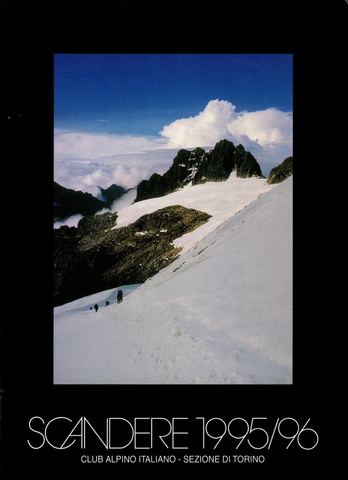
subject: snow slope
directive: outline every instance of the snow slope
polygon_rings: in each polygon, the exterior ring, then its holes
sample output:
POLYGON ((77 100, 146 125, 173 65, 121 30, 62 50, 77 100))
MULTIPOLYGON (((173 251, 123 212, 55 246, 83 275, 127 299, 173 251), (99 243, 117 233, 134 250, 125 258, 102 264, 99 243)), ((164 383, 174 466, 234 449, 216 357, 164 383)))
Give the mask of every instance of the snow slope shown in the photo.
POLYGON ((134 222, 143 215, 171 205, 181 205, 187 208, 193 208, 210 214, 212 217, 206 224, 190 234, 186 235, 181 239, 177 239, 174 244, 181 247, 186 250, 196 243, 198 240, 203 238, 225 220, 229 218, 256 199, 260 195, 273 188, 264 179, 252 178, 244 179, 236 177, 236 172, 233 172, 227 181, 221 182, 208 182, 204 184, 193 186, 190 184, 184 188, 163 197, 151 199, 130 205, 118 212, 118 216, 116 228, 129 225, 134 222))
POLYGON ((54 381, 58 384, 286 384, 292 383, 292 177, 277 186, 270 186, 262 179, 237 179, 234 175, 226 182, 189 187, 168 196, 134 204, 120 212, 119 225, 127 224, 140 216, 145 208, 162 208, 166 202, 197 208, 213 215, 212 219, 202 227, 176 241, 185 247, 176 261, 140 286, 121 286, 125 296, 121 305, 114 302, 118 287, 54 308, 54 381), (89 309, 96 301, 100 307, 98 312, 89 309), (110 300, 110 305, 105 307, 105 300, 110 300))

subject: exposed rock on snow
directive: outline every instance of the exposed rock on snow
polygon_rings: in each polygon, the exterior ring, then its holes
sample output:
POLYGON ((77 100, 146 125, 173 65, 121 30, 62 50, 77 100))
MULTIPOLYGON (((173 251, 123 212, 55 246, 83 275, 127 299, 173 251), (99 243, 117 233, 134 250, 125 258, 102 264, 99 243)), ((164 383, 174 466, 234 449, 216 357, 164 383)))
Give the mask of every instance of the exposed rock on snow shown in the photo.
POLYGON ((268 184, 271 184, 280 183, 293 174, 293 157, 288 157, 279 165, 271 170, 270 173, 268 180, 268 184))
POLYGON ((196 210, 174 205, 144 215, 132 224, 121 228, 111 229, 115 226, 117 214, 107 213, 101 215, 84 217, 78 224, 78 228, 62 227, 54 231, 54 297, 55 305, 59 305, 90 294, 122 284, 142 283, 173 261, 180 251, 180 247, 172 245, 173 240, 197 228, 209 219, 210 215, 196 210))

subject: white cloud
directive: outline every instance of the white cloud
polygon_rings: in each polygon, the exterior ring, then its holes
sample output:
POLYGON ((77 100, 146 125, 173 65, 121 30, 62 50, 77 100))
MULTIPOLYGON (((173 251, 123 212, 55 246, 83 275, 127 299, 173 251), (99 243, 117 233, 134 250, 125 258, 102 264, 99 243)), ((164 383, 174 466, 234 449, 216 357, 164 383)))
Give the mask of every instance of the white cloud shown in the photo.
POLYGON ((261 111, 236 113, 235 108, 230 102, 217 100, 212 100, 207 105, 203 112, 194 117, 180 119, 175 121, 169 125, 164 127, 160 134, 167 139, 167 145, 171 147, 184 148, 208 145, 213 146, 218 141, 224 138, 228 138, 237 143, 241 139, 257 143, 262 147, 274 145, 292 145, 292 118, 291 114, 280 111, 274 108, 271 108, 261 111))
POLYGON ((54 180, 64 187, 91 193, 96 197, 99 193, 98 186, 106 188, 114 183, 127 189, 137 186, 141 180, 149 178, 154 172, 162 174, 169 168, 177 151, 163 147, 158 139, 153 140, 146 138, 144 142, 132 136, 112 138, 108 135, 80 134, 73 132, 55 131, 54 180))
POLYGON ((106 157, 117 154, 123 154, 138 153, 145 150, 157 148, 161 146, 159 139, 150 137, 142 136, 119 135, 113 134, 105 134, 85 133, 68 131, 56 129, 54 140, 54 151, 55 159, 73 158, 76 159, 93 159, 106 157))
POLYGON ((139 184, 141 180, 145 178, 143 169, 136 166, 131 166, 124 164, 118 164, 112 173, 113 182, 117 185, 123 185, 127 188, 132 188, 139 184))
POLYGON ((127 189, 134 187, 142 180, 149 177, 154 171, 163 174, 169 167, 177 151, 167 149, 163 139, 142 136, 84 133, 56 129, 54 133, 54 180, 65 187, 92 193, 95 197, 99 192, 98 185, 105 189, 114 183, 127 189))
POLYGON ((260 146, 265 147, 273 145, 292 145, 292 118, 291 114, 280 111, 274 108, 270 108, 262 111, 250 112, 246 112, 239 114, 237 118, 227 125, 228 130, 235 138, 246 137, 250 140, 257 142, 260 146))
POLYGON ((164 127, 160 134, 167 139, 167 145, 171 148, 185 148, 201 146, 212 146, 218 141, 229 136, 227 125, 238 118, 235 112, 236 107, 227 101, 215 100, 211 100, 207 105, 204 110, 194 117, 180 119, 175 121, 169 125, 164 127))

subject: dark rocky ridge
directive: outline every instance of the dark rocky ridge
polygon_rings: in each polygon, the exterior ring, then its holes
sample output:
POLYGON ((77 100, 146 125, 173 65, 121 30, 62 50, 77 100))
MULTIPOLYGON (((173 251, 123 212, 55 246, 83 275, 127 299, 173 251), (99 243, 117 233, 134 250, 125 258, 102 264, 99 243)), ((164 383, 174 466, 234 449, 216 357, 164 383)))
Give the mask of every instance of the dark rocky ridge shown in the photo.
POLYGON ((96 292, 126 284, 142 283, 175 260, 180 250, 172 245, 174 239, 197 228, 209 219, 211 215, 192 209, 188 209, 181 206, 170 206, 150 214, 146 214, 129 226, 114 229, 117 217, 116 213, 107 213, 95 216, 87 216, 80 220, 77 228, 64 226, 54 231, 54 307, 96 292))
POLYGON ((53 210, 54 221, 58 221, 63 220, 75 214, 87 215, 91 215, 104 208, 105 204, 90 194, 79 191, 75 191, 64 187, 55 182, 54 181, 53 200, 54 201, 53 210))
POLYGON ((234 169, 238 177, 247 178, 253 176, 258 176, 262 177, 262 172, 258 163, 251 153, 245 150, 242 145, 235 146, 233 143, 227 140, 221 140, 215 145, 214 149, 208 152, 201 148, 197 148, 191 152, 182 148, 173 161, 172 165, 167 172, 162 175, 156 173, 151 176, 149 180, 143 180, 138 186, 135 202, 147 199, 166 195, 170 193, 192 181, 193 185, 204 183, 208 181, 222 181, 226 180, 234 169))
POLYGON ((103 187, 97 187, 99 188, 104 199, 104 202, 107 208, 110 208, 113 203, 124 195, 128 191, 123 188, 123 187, 113 184, 111 186, 106 189, 101 188, 103 187))
POLYGON ((293 157, 288 157, 279 165, 271 170, 267 182, 269 184, 273 184, 280 183, 293 174, 293 157))
POLYGON ((104 208, 110 208, 110 207, 114 201, 122 197, 127 191, 121 187, 116 185, 112 185, 107 189, 99 188, 104 198, 104 201, 98 199, 89 193, 68 189, 54 182, 53 199, 53 212, 54 222, 64 220, 73 215, 79 214, 83 216, 88 215, 92 215, 104 208))

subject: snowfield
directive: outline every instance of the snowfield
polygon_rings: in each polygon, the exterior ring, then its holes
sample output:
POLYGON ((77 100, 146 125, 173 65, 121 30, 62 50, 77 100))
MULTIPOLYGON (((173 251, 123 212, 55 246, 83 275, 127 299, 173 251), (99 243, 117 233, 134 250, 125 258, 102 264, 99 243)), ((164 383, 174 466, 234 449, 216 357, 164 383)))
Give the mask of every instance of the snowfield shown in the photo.
POLYGON ((174 262, 141 285, 117 286, 112 289, 54 308, 54 383, 59 384, 292 384, 292 176, 279 185, 267 185, 266 179, 239 179, 233 174, 226 182, 210 183, 185 188, 167 196, 130 205, 120 211, 117 228, 131 223, 142 215, 166 206, 176 204, 204 211, 213 216, 204 226, 174 241, 184 249, 174 262), (124 291, 124 301, 120 304, 115 303, 118 288, 124 291), (91 308, 96 302, 100 305, 98 312, 91 308))

